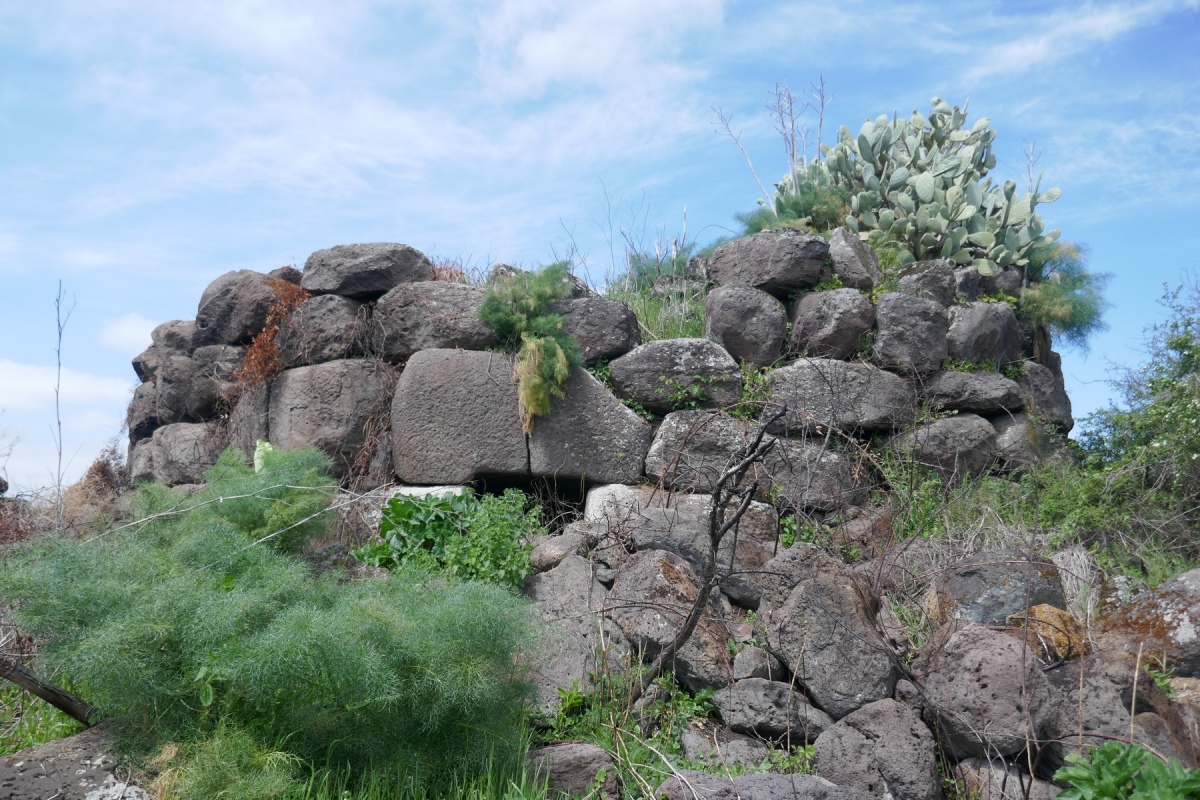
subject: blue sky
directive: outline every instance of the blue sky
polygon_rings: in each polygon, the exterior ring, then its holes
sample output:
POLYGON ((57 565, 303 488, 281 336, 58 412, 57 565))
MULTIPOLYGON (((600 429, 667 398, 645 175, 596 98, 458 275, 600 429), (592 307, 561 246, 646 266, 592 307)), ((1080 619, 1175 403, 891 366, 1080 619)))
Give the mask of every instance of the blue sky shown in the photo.
POLYGON ((533 266, 572 250, 595 283, 614 271, 610 240, 629 230, 646 241, 683 232, 703 243, 734 229, 733 214, 753 208, 759 191, 734 143, 714 130, 713 105, 728 113, 765 184, 785 174, 784 153, 764 107, 777 80, 800 92, 822 74, 832 95, 825 137, 882 113, 926 110, 935 95, 989 119, 998 133, 996 178, 1024 180, 1023 146, 1036 140, 1047 185, 1062 187, 1063 198, 1042 210, 1047 224, 1091 248, 1091 268, 1110 273, 1108 332, 1093 339, 1090 355, 1067 350, 1063 364, 1078 417, 1109 402, 1108 366, 1140 362, 1141 330, 1159 319, 1161 287, 1200 267, 1200 2, 784 2, 723 0, 525 0, 413 2, 242 0, 172 3, 137 0, 0 0, 0 443, 17 441, 0 468, 21 489, 54 483, 54 296, 59 280, 75 304, 63 341, 64 455, 73 478, 119 429, 135 378, 128 360, 146 346, 154 323, 193 316, 204 285, 227 270, 301 265, 312 250, 359 241, 395 241, 483 267, 496 260, 533 266))

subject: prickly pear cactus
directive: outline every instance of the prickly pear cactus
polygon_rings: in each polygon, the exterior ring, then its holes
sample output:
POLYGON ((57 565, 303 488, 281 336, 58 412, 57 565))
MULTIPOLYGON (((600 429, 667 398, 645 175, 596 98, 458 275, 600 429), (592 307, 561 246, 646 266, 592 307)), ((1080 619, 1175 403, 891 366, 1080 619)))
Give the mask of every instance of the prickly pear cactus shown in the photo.
MULTIPOLYGON (((851 209, 845 225, 865 240, 877 246, 891 241, 901 248, 900 263, 941 257, 961 265, 975 265, 983 275, 994 274, 1000 267, 1027 265, 1030 252, 1055 242, 1060 231, 1045 231, 1035 206, 1058 199, 1060 192, 1057 188, 1018 197, 1012 180, 996 187, 986 175, 997 163, 991 147, 996 133, 988 127, 988 118, 981 118, 968 130, 964 129, 967 111, 934 98, 929 116, 916 112, 904 120, 884 116, 865 122, 856 138, 843 126, 836 144, 827 149, 822 165, 833 185, 846 187, 851 193, 851 209)), ((795 193, 792 174, 776 186, 780 194, 795 193)))

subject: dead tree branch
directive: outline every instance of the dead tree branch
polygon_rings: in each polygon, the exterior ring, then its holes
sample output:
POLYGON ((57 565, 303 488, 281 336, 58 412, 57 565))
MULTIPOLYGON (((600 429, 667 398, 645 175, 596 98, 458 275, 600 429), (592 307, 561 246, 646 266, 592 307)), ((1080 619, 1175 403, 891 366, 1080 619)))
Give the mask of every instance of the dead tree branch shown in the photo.
POLYGON ((718 585, 717 566, 718 553, 724 536, 735 527, 749 508, 758 487, 757 480, 743 487, 743 481, 752 467, 764 460, 777 443, 777 438, 766 438, 767 428, 785 415, 788 409, 785 403, 767 419, 763 420, 754 438, 731 455, 712 490, 709 518, 709 546, 695 602, 673 640, 660 651, 650 666, 633 686, 629 701, 631 705, 639 699, 649 685, 661 675, 665 668, 691 637, 706 608, 713 589, 718 585), (736 498, 737 504, 730 512, 730 506, 736 498))
POLYGON ((17 662, 4 656, 0 656, 0 678, 8 681, 29 692, 62 711, 86 726, 91 727, 91 719, 94 715, 94 709, 86 701, 51 682, 44 680, 17 662))

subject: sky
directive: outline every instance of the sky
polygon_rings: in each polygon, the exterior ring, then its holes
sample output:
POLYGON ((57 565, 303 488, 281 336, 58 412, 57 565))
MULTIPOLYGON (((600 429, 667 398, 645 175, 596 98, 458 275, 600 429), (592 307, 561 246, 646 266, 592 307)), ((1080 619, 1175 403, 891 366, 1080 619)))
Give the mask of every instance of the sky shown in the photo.
MULTIPOLYGON (((1025 182, 1027 146, 1037 143, 1044 187, 1061 187, 1062 198, 1040 210, 1047 226, 1090 248, 1090 269, 1110 275, 1106 332, 1093 338, 1088 352, 1064 350, 1064 371, 1077 418, 1115 399, 1106 379, 1113 368, 1143 362, 1143 330, 1163 318, 1157 298, 1200 266, 1200 1, 1128 0, 1121 2, 773 2, 769 0, 422 0, 209 0, 198 4, 133 0, 0 0, 0 473, 22 492, 55 484, 57 468, 55 386, 59 386, 64 474, 68 481, 81 474, 106 442, 118 436, 136 378, 129 364, 161 321, 193 318, 204 286, 228 270, 301 266, 312 251, 343 243, 394 241, 483 269, 496 260, 531 267, 569 254, 592 283, 601 284, 620 267, 623 235, 645 246, 683 236, 702 245, 737 230, 734 214, 753 209, 760 190, 739 148, 714 125, 716 107, 728 117, 759 177, 768 187, 788 171, 783 148, 766 108, 777 82, 804 97, 822 75, 829 97, 823 137, 882 114, 927 110, 933 97, 969 107, 970 121, 986 116, 997 133, 995 178, 1025 182), (65 313, 59 373, 55 301, 61 285, 65 313)), ((804 117, 815 141, 817 118, 804 117)))

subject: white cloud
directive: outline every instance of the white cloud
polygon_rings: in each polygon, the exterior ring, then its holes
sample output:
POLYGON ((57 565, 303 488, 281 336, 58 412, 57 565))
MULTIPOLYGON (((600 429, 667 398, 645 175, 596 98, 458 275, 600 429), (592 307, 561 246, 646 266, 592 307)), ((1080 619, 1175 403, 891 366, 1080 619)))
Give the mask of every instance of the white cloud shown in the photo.
MULTIPOLYGON (((0 359, 0 407, 12 412, 28 412, 48 409, 53 406, 56 380, 56 368, 52 365, 26 364, 7 359, 0 359)), ((97 374, 80 371, 64 367, 61 372, 60 399, 63 404, 94 406, 123 405, 128 401, 133 387, 132 382, 97 374)))
POLYGON ((99 340, 102 345, 130 356, 136 355, 151 343, 151 332, 159 323, 136 312, 131 312, 116 318, 104 320, 101 325, 99 340))
POLYGON ((1137 28, 1156 23, 1172 11, 1196 9, 1199 4, 1194 0, 1176 2, 1160 1, 1103 6, 1090 5, 1068 11, 1049 13, 1039 21, 1023 17, 1018 21, 1022 30, 1033 28, 1039 33, 1018 36, 1000 44, 987 48, 966 73, 966 79, 973 81, 995 77, 1010 77, 1066 59, 1098 43, 1110 41, 1137 28))

